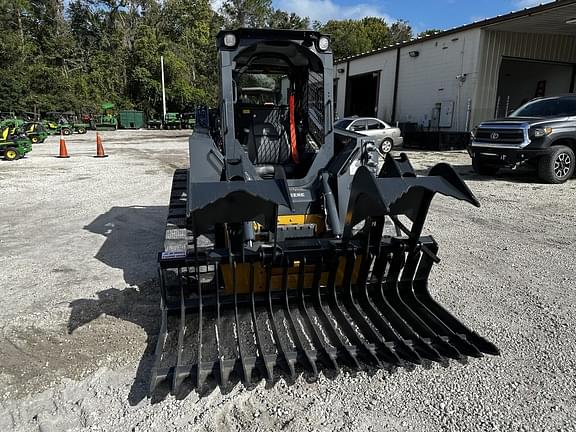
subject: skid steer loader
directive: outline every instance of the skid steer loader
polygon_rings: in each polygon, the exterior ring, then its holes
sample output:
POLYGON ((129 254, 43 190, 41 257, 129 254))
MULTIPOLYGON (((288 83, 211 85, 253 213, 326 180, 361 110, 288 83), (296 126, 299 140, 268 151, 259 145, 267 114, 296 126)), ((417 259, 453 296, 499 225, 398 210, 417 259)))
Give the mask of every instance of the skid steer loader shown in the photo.
POLYGON ((369 137, 333 129, 333 64, 329 37, 313 31, 239 29, 220 32, 217 38, 220 93, 219 108, 208 129, 198 126, 190 139, 190 168, 174 174, 163 252, 159 254, 162 320, 150 385, 151 395, 161 386, 178 395, 185 381, 198 391, 218 385, 225 389, 240 381, 250 387, 263 379, 274 382, 280 375, 292 380, 302 371, 312 381, 320 373, 337 373, 343 366, 351 369, 412 367, 438 362, 446 366, 449 361, 500 353, 496 347, 460 322, 432 298, 427 287, 428 275, 437 259, 438 246, 432 237, 421 235, 431 201, 436 193, 479 205, 467 186, 447 163, 434 166, 427 176, 417 176, 406 156, 387 156, 380 170, 377 149, 369 137), (267 86, 275 96, 262 101, 241 98, 243 88, 267 86))

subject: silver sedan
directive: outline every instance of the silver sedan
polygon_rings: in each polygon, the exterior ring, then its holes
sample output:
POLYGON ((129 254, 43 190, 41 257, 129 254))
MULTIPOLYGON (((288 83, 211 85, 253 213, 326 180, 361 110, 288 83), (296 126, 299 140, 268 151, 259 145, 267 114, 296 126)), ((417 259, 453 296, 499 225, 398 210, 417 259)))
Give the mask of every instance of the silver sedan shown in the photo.
POLYGON ((365 117, 347 117, 339 120, 335 123, 334 127, 338 129, 356 132, 363 135, 374 137, 375 143, 383 154, 390 152, 393 147, 401 145, 403 142, 400 129, 392 126, 377 118, 365 117))

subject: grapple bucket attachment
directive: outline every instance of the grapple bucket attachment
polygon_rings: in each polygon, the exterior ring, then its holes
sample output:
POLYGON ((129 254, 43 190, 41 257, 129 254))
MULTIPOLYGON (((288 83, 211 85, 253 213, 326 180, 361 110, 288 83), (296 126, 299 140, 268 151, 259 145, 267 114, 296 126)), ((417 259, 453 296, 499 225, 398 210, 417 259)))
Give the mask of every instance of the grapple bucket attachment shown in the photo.
MULTIPOLYGON (((433 299, 428 291, 428 277, 437 257, 438 246, 431 237, 420 234, 433 195, 439 193, 478 205, 472 193, 448 165, 438 165, 430 171, 429 176, 416 177, 406 160, 388 158, 380 175, 376 177, 363 167, 356 172, 352 185, 343 238, 294 239, 245 249, 241 255, 226 249, 198 248, 185 254, 164 256, 160 260, 160 275, 162 283, 162 324, 151 385, 152 393, 161 382, 167 382, 174 394, 178 394, 184 382, 199 390, 217 385, 227 388, 239 381, 250 387, 262 379, 273 381, 282 375, 292 380, 302 371, 312 380, 321 372, 334 374, 342 367, 354 369, 407 367, 434 362, 447 365, 450 359, 464 362, 466 358, 500 353, 495 346, 468 328, 433 299), (388 223, 398 231, 392 235, 385 235, 388 223)), ((273 201, 269 195, 262 200, 273 201)))

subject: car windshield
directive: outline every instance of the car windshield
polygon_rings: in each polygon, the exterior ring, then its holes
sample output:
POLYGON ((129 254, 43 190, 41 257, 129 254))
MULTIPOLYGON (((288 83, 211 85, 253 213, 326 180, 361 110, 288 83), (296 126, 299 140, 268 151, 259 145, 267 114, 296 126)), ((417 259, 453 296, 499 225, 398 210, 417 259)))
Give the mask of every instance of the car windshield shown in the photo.
POLYGON ((572 116, 576 115, 576 98, 551 98, 549 99, 545 99, 529 102, 518 109, 511 114, 511 117, 542 117, 565 116, 572 116))
POLYGON ((334 127, 338 129, 340 129, 344 130, 351 124, 353 120, 345 119, 344 119, 335 123, 334 127))

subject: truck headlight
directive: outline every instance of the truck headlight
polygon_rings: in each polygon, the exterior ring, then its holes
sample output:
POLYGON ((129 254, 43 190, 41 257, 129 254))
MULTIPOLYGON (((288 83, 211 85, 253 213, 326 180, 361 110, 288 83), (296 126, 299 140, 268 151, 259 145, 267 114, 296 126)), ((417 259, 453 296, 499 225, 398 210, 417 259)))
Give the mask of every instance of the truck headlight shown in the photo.
POLYGON ((536 128, 532 130, 532 135, 536 138, 538 138, 546 136, 552 133, 553 129, 549 127, 544 127, 546 128, 536 128))

